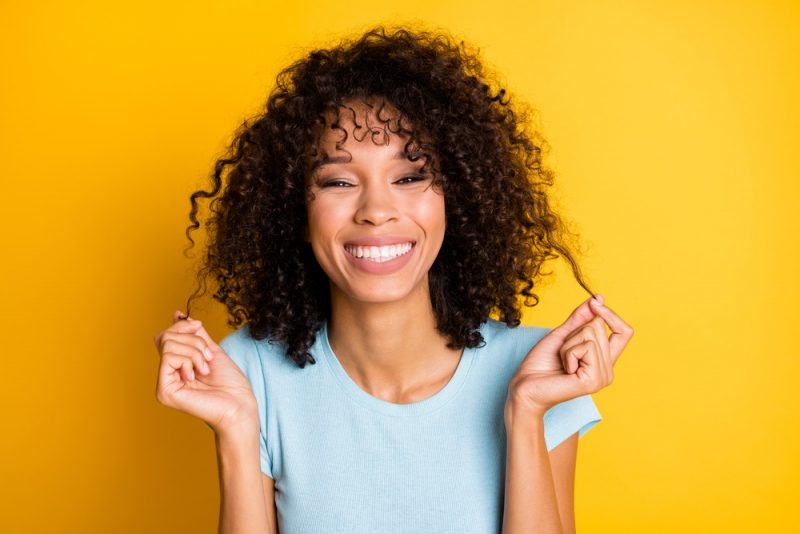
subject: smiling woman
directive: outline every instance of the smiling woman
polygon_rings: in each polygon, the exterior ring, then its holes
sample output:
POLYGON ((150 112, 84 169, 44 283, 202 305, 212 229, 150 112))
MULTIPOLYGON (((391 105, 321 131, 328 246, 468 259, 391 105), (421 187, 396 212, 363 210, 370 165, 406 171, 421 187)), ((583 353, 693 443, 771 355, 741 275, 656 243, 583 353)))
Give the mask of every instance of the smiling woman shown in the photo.
POLYGON ((551 208, 547 189, 553 177, 540 161, 544 142, 529 126, 521 104, 512 109, 503 88, 494 89, 476 54, 442 34, 374 28, 355 40, 312 52, 280 73, 264 113, 241 127, 229 154, 215 165, 211 190, 192 193, 189 235, 197 227, 198 200, 210 197, 209 242, 200 279, 212 276, 219 287, 212 296, 227 307, 234 330, 217 345, 199 323, 176 311, 174 324, 155 338, 162 353, 158 399, 206 421, 216 432, 222 490, 220 531, 319 532, 558 532, 574 530, 572 498, 577 440, 601 419, 590 394, 610 383, 612 366, 633 331, 600 301, 585 302, 558 328, 520 326, 520 306, 539 302, 533 290, 545 260, 564 256, 580 284, 591 294, 569 249, 566 228, 551 208))
POLYGON ((407 135, 389 132, 390 118, 382 129, 372 125, 374 109, 388 111, 384 101, 372 105, 363 101, 348 101, 342 106, 352 111, 343 122, 332 122, 320 140, 320 151, 328 156, 322 165, 310 165, 316 169, 309 177, 310 186, 307 207, 307 235, 316 259, 331 282, 333 307, 358 305, 347 301, 375 303, 397 301, 414 292, 429 294, 428 273, 438 254, 444 238, 446 223, 444 193, 434 186, 431 173, 422 169, 424 161, 412 161, 404 149, 407 135), (371 134, 358 134, 361 129, 371 134), (336 156, 343 151, 349 156, 336 156))

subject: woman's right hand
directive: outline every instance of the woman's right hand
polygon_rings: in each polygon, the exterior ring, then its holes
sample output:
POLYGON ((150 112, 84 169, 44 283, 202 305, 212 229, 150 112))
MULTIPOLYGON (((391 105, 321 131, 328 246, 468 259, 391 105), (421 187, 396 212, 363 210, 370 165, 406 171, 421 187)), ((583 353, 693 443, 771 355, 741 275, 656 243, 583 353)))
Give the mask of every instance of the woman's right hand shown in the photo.
POLYGON ((258 428, 257 404, 248 380, 238 367, 218 344, 213 341, 199 321, 184 317, 180 310, 173 314, 173 325, 156 335, 153 340, 160 354, 160 360, 156 396, 160 403, 199 418, 207 423, 218 434, 244 426, 258 428))

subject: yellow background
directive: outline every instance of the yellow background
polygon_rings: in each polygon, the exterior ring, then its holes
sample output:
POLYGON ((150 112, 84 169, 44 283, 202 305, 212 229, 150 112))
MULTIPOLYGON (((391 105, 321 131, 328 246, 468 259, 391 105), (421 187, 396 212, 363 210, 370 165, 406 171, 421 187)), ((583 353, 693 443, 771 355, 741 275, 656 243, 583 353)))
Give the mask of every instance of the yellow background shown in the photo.
MULTIPOLYGON (((307 50, 381 22, 420 22, 445 29, 480 46, 486 63, 499 71, 511 93, 539 108, 545 135, 553 147, 547 161, 557 172, 559 202, 585 243, 583 265, 592 286, 637 332, 617 365, 614 384, 594 396, 605 420, 581 440, 576 489, 577 524, 580 532, 786 532, 794 529, 800 461, 797 392, 800 249, 798 203, 800 88, 800 5, 794 2, 660 0, 647 2, 310 2, 3 2, 0 6, 0 157, 2 177, 2 338, 0 532, 215 532, 219 506, 213 434, 202 422, 156 403, 157 356, 152 339, 194 288, 192 260, 183 257, 190 192, 204 185, 212 165, 237 125, 261 106, 278 70, 307 50)), ((541 305, 526 312, 524 323, 555 326, 586 296, 562 263, 555 263, 556 275, 540 290, 541 305)), ((217 340, 227 334, 222 307, 208 298, 197 312, 217 340)))

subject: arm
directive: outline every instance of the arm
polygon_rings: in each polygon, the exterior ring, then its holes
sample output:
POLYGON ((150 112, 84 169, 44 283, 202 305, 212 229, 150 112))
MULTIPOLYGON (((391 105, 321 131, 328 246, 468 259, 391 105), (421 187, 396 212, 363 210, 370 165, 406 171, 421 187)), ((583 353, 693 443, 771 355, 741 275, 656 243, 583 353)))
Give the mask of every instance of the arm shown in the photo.
POLYGON ((275 481, 266 474, 262 473, 262 482, 264 493, 264 500, 267 513, 267 520, 270 526, 270 530, 265 531, 265 534, 278 534, 277 508, 275 498, 275 481))
POLYGON ((574 477, 578 436, 574 434, 555 448, 548 454, 544 438, 543 414, 534 414, 507 404, 505 415, 507 434, 506 476, 505 485, 505 505, 502 534, 533 533, 575 533, 573 505, 574 477))
POLYGON ((236 356, 236 362, 227 354, 226 349, 233 349, 232 354, 238 353, 237 337, 229 336, 222 341, 225 349, 213 341, 199 321, 190 319, 176 310, 173 325, 156 336, 154 341, 161 355, 156 396, 159 401, 203 420, 215 433, 220 489, 219 533, 224 534, 277 534, 274 486, 270 478, 261 474, 260 460, 260 428, 258 402, 253 394, 250 381, 246 374, 247 366, 243 355, 236 356))
POLYGON ((572 532, 574 521, 572 507, 576 445, 574 441, 552 455, 552 468, 544 437, 544 415, 548 409, 568 400, 596 392, 610 384, 613 379, 613 367, 633 334, 633 329, 604 304, 602 296, 598 294, 577 307, 563 324, 547 332, 528 353, 510 382, 504 413, 507 435, 507 448, 503 534, 572 532), (612 329, 611 337, 606 337, 606 325, 612 329))
MULTIPOLYGON (((236 432, 217 433, 215 439, 217 448, 220 483, 220 507, 219 534, 243 534, 258 533, 277 534, 275 522, 274 504, 270 507, 266 506, 265 490, 272 487, 262 480, 266 476, 261 473, 259 462, 259 436, 258 425, 250 424, 236 432)), ((273 492, 269 492, 270 497, 274 498, 273 492)))
POLYGON ((559 509, 559 513, 564 534, 572 534, 576 533, 574 510, 574 489, 575 473, 579 436, 576 432, 551 450, 549 454, 559 509))
MULTIPOLYGON (((576 432, 556 446, 549 454, 550 466, 553 476, 553 484, 558 504, 558 512, 564 534, 575 534, 575 507, 574 503, 575 481, 575 466, 578 454, 578 433, 576 432)), ((510 487, 511 483, 509 467, 512 460, 510 453, 506 458, 506 511, 504 518, 509 516, 509 501, 512 490, 510 487)), ((528 429, 523 431, 529 438, 536 435, 537 430, 528 429)), ((524 456, 524 446, 521 450, 517 448, 514 452, 520 452, 523 458, 530 458, 530 455, 524 456)), ((537 502, 523 497, 514 502, 537 502)), ((544 427, 541 420, 537 420, 532 427, 544 427)), ((511 431, 508 432, 509 453, 511 441, 511 431)), ((523 477, 515 478, 513 482, 517 482, 523 477)), ((511 429, 511 425, 507 425, 507 429, 511 429)), ((515 467, 519 464, 515 462, 515 467)))

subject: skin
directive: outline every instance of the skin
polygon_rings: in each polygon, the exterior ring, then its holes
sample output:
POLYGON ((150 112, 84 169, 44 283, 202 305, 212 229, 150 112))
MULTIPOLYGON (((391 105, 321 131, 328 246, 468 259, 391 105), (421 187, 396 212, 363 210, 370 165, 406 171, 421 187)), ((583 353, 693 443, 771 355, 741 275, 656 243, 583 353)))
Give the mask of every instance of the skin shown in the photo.
MULTIPOLYGON (((387 144, 376 144, 363 128, 367 121, 383 129, 360 102, 351 102, 362 128, 352 135, 354 126, 348 114, 341 114, 341 125, 351 134, 339 151, 334 147, 342 132, 326 129, 320 142, 330 156, 346 156, 348 161, 322 166, 310 179, 313 198, 307 205, 308 225, 304 234, 330 281, 332 312, 328 334, 334 352, 351 378, 363 389, 377 398, 400 404, 420 401, 438 392, 452 377, 463 351, 446 348, 447 339, 438 332, 428 290, 428 273, 442 244, 446 228, 444 196, 431 185, 430 177, 414 178, 423 163, 393 158, 406 141, 396 134, 375 136, 387 144), (411 237, 416 243, 414 253, 403 269, 388 275, 367 274, 349 264, 343 242, 390 234, 411 237)), ((587 301, 533 347, 510 382, 504 417, 509 441, 503 532, 509 534, 528 532, 574 532, 573 494, 578 435, 574 434, 548 453, 544 446, 543 413, 553 405, 606 387, 613 378, 612 368, 634 330, 606 306, 587 301), (608 339, 606 326, 613 332, 608 339)), ((247 379, 219 345, 210 338, 202 323, 175 312, 172 325, 153 338, 161 357, 156 396, 164 404, 204 420, 215 430, 221 487, 220 532, 278 532, 273 480, 259 471, 259 426, 257 405, 247 379)), ((393 110, 384 108, 381 118, 393 110)))
MULTIPOLYGON (((310 179, 313 200, 307 204, 308 225, 307 234, 315 256, 330 280, 332 311, 329 332, 331 346, 347 372, 360 387, 374 396, 393 403, 410 403, 429 397, 444 385, 454 373, 463 351, 446 348, 447 338, 435 330, 436 319, 429 296, 428 273, 442 245, 446 227, 444 195, 431 186, 432 175, 419 175, 423 162, 392 158, 402 150, 407 138, 386 134, 381 126, 375 126, 377 136, 367 135, 366 124, 378 124, 371 110, 358 102, 351 102, 362 128, 357 129, 349 114, 343 113, 340 122, 350 135, 339 150, 334 144, 343 137, 340 131, 328 129, 321 139, 321 146, 330 156, 347 158, 349 162, 324 165, 310 179), (366 236, 400 235, 416 241, 410 260, 403 268, 392 274, 368 274, 350 264, 343 244, 366 236)), ((380 117, 393 116, 392 109, 383 108, 380 117)))
POLYGON ((532 348, 511 380, 504 414, 508 441, 503 528, 503 534, 574 532, 573 494, 569 471, 574 474, 573 447, 577 447, 577 436, 573 434, 566 450, 556 452, 563 443, 548 455, 544 438, 543 415, 550 407, 576 397, 596 392, 613 382, 613 367, 633 334, 633 329, 606 305, 602 296, 597 299, 589 299, 576 308, 563 324, 553 329, 532 348), (606 326, 611 329, 611 336, 607 337, 606 326))

